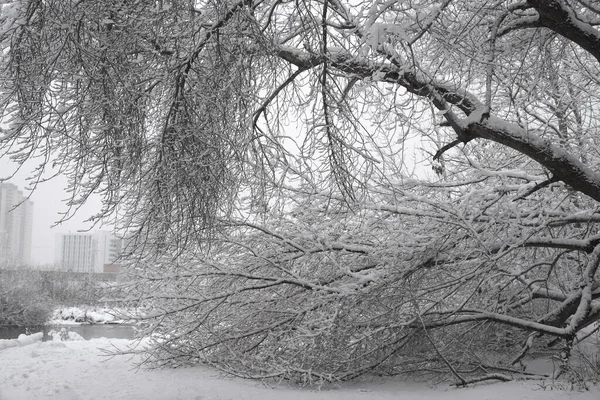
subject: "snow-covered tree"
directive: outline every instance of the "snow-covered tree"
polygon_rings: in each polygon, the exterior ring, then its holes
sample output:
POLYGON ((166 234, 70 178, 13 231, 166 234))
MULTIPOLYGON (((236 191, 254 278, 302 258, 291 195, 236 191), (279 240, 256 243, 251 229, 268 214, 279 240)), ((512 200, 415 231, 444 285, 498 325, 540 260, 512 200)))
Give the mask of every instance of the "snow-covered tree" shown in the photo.
POLYGON ((249 1, 32 1, 4 2, 1 13, 3 127, 0 146, 18 162, 40 157, 39 178, 51 162, 70 178, 70 214, 94 192, 104 197, 104 208, 94 218, 115 217, 131 239, 126 256, 137 281, 129 292, 149 306, 148 332, 161 333, 149 357, 160 364, 202 360, 241 375, 324 380, 347 379, 364 374, 447 369, 460 384, 476 375, 503 380, 537 343, 563 343, 569 351, 582 330, 599 320, 600 200, 599 146, 600 7, 590 0, 470 1, 249 1), (491 365, 504 357, 510 366, 491 365))

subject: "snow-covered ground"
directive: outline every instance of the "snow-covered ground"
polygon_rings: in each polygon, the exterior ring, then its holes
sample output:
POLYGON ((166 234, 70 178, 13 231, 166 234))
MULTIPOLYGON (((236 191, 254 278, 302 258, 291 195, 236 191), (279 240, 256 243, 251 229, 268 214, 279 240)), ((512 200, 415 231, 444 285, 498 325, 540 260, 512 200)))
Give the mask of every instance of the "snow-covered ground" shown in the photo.
POLYGON ((41 342, 38 336, 22 337, 0 351, 0 400, 30 400, 45 399, 68 400, 106 399, 117 400, 226 400, 303 400, 329 399, 334 400, 370 399, 437 400, 464 399, 469 400, 506 400, 511 399, 546 400, 557 399, 600 400, 600 387, 596 386, 589 391, 582 392, 558 390, 547 383, 535 381, 484 384, 459 390, 443 384, 434 389, 424 384, 407 383, 397 380, 382 382, 370 381, 343 385, 337 389, 321 391, 294 388, 284 385, 273 388, 259 382, 228 378, 206 367, 195 367, 170 370, 148 370, 136 369, 129 358, 123 356, 107 359, 101 350, 117 347, 125 348, 135 342, 123 339, 107 339, 79 340, 75 335, 66 341, 60 341, 60 335, 55 335, 55 341, 41 342))

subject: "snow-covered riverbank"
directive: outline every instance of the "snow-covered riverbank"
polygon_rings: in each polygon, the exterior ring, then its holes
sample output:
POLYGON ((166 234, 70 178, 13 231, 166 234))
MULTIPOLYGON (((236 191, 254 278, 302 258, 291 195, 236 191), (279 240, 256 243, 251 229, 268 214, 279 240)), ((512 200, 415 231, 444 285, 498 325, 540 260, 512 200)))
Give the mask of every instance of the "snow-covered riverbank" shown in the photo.
POLYGON ((464 389, 452 388, 446 384, 433 388, 423 384, 407 383, 400 380, 376 381, 345 384, 338 389, 321 391, 294 388, 283 384, 276 388, 272 388, 262 383, 224 377, 219 372, 206 367, 194 367, 171 370, 150 370, 138 369, 131 357, 120 356, 109 358, 102 349, 128 348, 138 342, 125 339, 109 339, 105 338, 85 340, 78 334, 70 331, 76 325, 122 323, 122 310, 105 308, 66 307, 55 311, 49 323, 55 331, 48 342, 42 342, 42 333, 25 336, 10 340, 0 340, 0 400, 56 399, 61 400, 90 400, 97 399, 132 400, 243 399, 251 400, 288 399, 292 400, 313 399, 349 400, 354 399, 399 399, 407 400, 426 399, 438 400, 463 399, 470 400, 517 399, 540 400, 555 399, 600 400, 600 386, 596 386, 585 392, 557 390, 558 385, 553 385, 549 382, 535 381, 484 384, 464 389), (72 325, 62 327, 55 325, 72 325))
POLYGON ((63 325, 89 323, 90 324, 114 324, 126 322, 128 316, 133 311, 119 308, 99 307, 83 307, 64 307, 56 309, 47 323, 49 325, 63 325))
POLYGON ((36 337, 29 340, 21 337, 22 345, 0 350, 0 400, 31 400, 44 399, 67 400, 94 400, 98 399, 125 400, 226 400, 259 400, 302 400, 330 399, 335 400, 369 399, 380 400, 421 400, 425 399, 440 400, 462 399, 471 400, 504 400, 509 399, 548 400, 555 399, 596 400, 600 398, 600 387, 596 386, 591 391, 575 392, 552 389, 550 384, 537 381, 495 383, 462 389, 451 388, 447 385, 431 388, 423 384, 405 383, 398 380, 383 382, 365 382, 348 384, 334 390, 320 391, 292 388, 285 385, 273 388, 259 382, 228 378, 209 368, 199 367, 159 370, 136 369, 130 358, 122 356, 107 359, 101 349, 127 348, 136 342, 123 339, 101 339, 39 342, 36 337))

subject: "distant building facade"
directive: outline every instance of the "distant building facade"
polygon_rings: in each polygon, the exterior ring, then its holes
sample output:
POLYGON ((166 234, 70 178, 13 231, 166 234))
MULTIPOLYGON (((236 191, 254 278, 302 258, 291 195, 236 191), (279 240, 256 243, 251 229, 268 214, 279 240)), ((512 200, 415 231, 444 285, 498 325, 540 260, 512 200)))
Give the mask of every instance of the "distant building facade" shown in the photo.
POLYGON ((93 232, 59 234, 56 235, 55 250, 55 265, 57 269, 68 271, 84 273, 103 273, 105 270, 105 265, 111 265, 115 264, 121 251, 122 241, 108 231, 97 231, 93 232))
POLYGON ((8 183, 0 183, 0 267, 13 267, 31 264, 31 258, 32 236, 33 212, 33 203, 25 197, 15 184, 8 183))

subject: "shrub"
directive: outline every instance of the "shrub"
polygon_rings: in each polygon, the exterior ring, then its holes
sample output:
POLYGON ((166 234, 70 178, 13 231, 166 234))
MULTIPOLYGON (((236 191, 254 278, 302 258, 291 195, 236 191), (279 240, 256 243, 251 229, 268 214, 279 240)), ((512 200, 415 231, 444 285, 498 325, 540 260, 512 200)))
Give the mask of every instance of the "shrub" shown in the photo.
POLYGON ((45 291, 41 290, 41 283, 40 274, 33 271, 12 271, 2 270, 0 273, 0 325, 16 325, 23 326, 43 324, 51 314, 54 305, 45 291))

